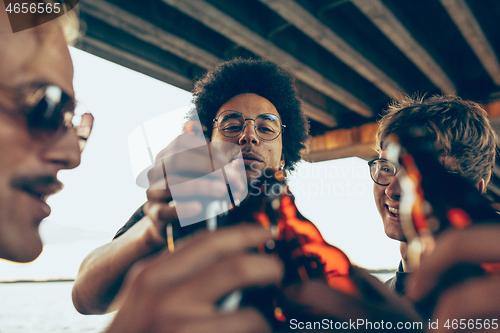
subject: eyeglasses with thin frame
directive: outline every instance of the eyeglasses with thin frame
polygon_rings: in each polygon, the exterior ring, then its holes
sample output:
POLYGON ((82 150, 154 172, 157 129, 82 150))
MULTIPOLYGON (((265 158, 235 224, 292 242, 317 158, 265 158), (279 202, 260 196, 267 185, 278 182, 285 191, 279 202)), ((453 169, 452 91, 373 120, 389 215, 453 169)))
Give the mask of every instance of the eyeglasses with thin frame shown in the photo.
MULTIPOLYGON (((377 184, 383 186, 388 186, 392 181, 398 172, 398 168, 392 163, 385 159, 379 158, 369 161, 368 163, 370 170, 370 175, 373 181, 377 184)), ((447 170, 448 173, 461 174, 456 170, 447 170)))
POLYGON ((367 162, 370 170, 370 175, 373 181, 377 184, 383 186, 388 186, 392 181, 396 175, 398 171, 397 167, 386 159, 378 158, 367 162))
POLYGON ((239 136, 245 129, 248 121, 254 121, 254 130, 259 138, 266 141, 271 141, 277 138, 282 132, 286 125, 282 124, 280 118, 273 114, 267 113, 261 114, 254 119, 250 118, 245 118, 242 114, 237 111, 231 110, 226 110, 219 115, 213 122, 216 126, 221 134, 226 137, 231 138, 239 136))
POLYGON ((94 118, 86 109, 82 104, 77 104, 75 100, 64 92, 61 88, 53 85, 44 86, 40 88, 33 88, 28 86, 14 88, 0 85, 0 91, 5 94, 11 96, 15 103, 15 107, 11 110, 7 108, 1 108, 7 112, 22 114, 26 117, 27 125, 32 136, 37 139, 43 140, 64 134, 68 128, 74 128, 79 140, 80 151, 83 151, 92 129, 94 118))

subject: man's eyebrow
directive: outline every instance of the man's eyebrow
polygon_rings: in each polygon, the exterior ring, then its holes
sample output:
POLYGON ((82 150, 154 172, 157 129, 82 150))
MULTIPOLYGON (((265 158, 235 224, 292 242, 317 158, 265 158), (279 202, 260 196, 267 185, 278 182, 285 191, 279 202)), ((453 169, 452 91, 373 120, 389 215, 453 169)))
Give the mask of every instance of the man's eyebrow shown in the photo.
MULTIPOLYGON (((224 115, 224 118, 223 116, 222 121, 229 119, 240 118, 241 116, 241 114, 235 111, 235 112, 224 115)), ((226 110, 229 111, 234 111, 232 110, 226 110)))
POLYGON ((260 114, 259 117, 260 117, 271 120, 275 120, 279 119, 279 117, 273 114, 269 113, 263 113, 265 114, 260 114))

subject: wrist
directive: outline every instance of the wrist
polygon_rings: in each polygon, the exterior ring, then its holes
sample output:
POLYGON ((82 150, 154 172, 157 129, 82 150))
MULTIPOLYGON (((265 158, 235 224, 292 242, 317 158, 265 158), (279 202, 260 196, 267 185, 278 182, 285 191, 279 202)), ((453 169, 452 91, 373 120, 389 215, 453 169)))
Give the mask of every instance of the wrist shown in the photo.
POLYGON ((133 237, 135 237, 140 247, 143 248, 141 252, 145 253, 145 254, 149 253, 154 252, 166 246, 167 242, 165 236, 160 231, 157 225, 156 226, 150 217, 146 215, 127 232, 124 236, 128 233, 133 237))
POLYGON ((166 235, 164 226, 161 228, 153 222, 149 216, 144 217, 147 227, 144 234, 144 238, 146 245, 154 250, 165 247, 167 244, 166 235))

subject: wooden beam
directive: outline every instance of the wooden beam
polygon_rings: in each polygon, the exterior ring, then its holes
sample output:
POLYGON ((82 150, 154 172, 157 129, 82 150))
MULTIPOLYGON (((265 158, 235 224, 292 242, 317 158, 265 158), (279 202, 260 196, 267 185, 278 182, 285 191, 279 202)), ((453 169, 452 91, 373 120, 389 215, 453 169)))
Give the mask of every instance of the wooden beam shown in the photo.
POLYGON ((482 105, 482 106, 487 112, 489 116, 490 120, 497 117, 500 117, 500 100, 496 100, 496 101, 489 102, 488 104, 482 105))
POLYGON ((383 4, 381 0, 352 0, 352 3, 358 7, 360 11, 372 21, 392 42, 396 46, 429 78, 429 80, 446 94, 456 94, 456 88, 451 80, 426 50, 412 37, 410 33, 389 9, 383 4))
POLYGON ((375 146, 375 134, 378 127, 378 123, 369 123, 359 127, 347 129, 341 129, 330 131, 318 136, 313 137, 309 140, 304 158, 305 160, 314 162, 356 156, 365 158, 376 155, 375 146))
POLYGON ((138 56, 129 53, 96 39, 84 35, 82 49, 103 57, 118 64, 124 65, 127 67, 171 84, 178 87, 189 91, 192 86, 192 81, 180 74, 145 60, 138 56))
POLYGON ((302 105, 302 110, 307 117, 324 125, 332 128, 337 126, 338 124, 334 116, 328 113, 322 109, 314 105, 303 99, 299 98, 302 105))
POLYGON ((357 157, 362 158, 368 160, 374 158, 378 155, 374 149, 372 144, 357 144, 353 145, 330 150, 311 152, 308 153, 303 156, 303 159, 309 162, 318 162, 338 159, 352 157, 357 157))
POLYGON ((442 4, 464 37, 495 84, 498 86, 500 85, 500 65, 497 57, 494 51, 483 32, 479 24, 472 13, 470 9, 464 0, 440 0, 442 4))
POLYGON ((169 33, 150 23, 108 2, 101 0, 80 0, 80 7, 81 11, 96 18, 137 38, 175 55, 185 60, 205 69, 211 69, 223 60, 209 52, 194 45, 179 37, 169 33))
MULTIPOLYGON (((108 2, 100 0, 82 0, 80 4, 81 11, 100 20, 133 36, 188 61, 208 70, 210 70, 223 60, 208 52, 176 36, 169 33, 146 21, 108 2)), ((337 126, 337 122, 332 115, 317 107, 303 100, 304 112, 307 117, 329 127, 333 127, 337 126)))
MULTIPOLYGON (((378 128, 378 123, 368 123, 356 128, 332 130, 320 135, 311 138, 308 142, 304 159, 313 162, 335 159, 354 156, 361 157, 369 157, 376 156, 375 145, 375 135, 378 128)), ((500 101, 494 101, 482 106, 488 113, 491 124, 493 125, 500 121, 500 101)), ((494 173, 500 175, 500 168, 495 165, 494 173)))
POLYGON ((221 34, 235 43, 266 59, 277 61, 292 72, 297 78, 326 95, 344 105, 351 110, 365 117, 373 117, 373 110, 362 101, 340 86, 332 82, 319 73, 315 70, 304 64, 288 53, 282 50, 266 39, 254 32, 231 17, 205 1, 201 0, 193 0, 189 1, 181 0, 161 0, 169 5, 176 8, 186 14, 199 21, 211 29, 221 34))
POLYGON ((340 37, 294 0, 259 0, 277 13, 287 21, 292 24, 337 57, 341 61, 372 83, 387 95, 392 98, 398 98, 407 93, 403 88, 367 59, 363 55, 359 53, 340 37))

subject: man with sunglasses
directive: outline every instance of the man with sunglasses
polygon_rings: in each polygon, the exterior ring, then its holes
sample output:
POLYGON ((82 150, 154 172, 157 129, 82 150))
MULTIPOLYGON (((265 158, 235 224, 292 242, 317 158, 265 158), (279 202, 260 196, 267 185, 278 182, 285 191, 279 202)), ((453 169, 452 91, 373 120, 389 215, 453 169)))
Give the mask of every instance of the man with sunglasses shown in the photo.
MULTIPOLYGON (((61 189, 61 184, 56 178, 61 169, 72 169, 79 165, 81 152, 92 127, 93 118, 89 113, 82 117, 74 117, 73 67, 59 19, 16 33, 12 32, 3 2, 0 2, 0 220, 0 258, 20 262, 31 262, 41 253, 42 244, 38 230, 41 220, 51 213, 46 198, 61 189)), ((203 233, 183 243, 182 249, 172 256, 161 255, 137 264, 128 277, 121 307, 106 333, 141 332, 174 332, 189 327, 191 332, 263 332, 270 326, 256 310, 242 309, 229 314, 219 314, 212 311, 216 299, 237 288, 254 285, 278 284, 282 277, 282 269, 278 261, 266 255, 250 255, 247 251, 271 239, 271 232, 261 227, 244 225, 222 230, 215 234, 203 233), (189 317, 178 309, 189 311, 189 317)), ((25 19, 39 19, 26 16, 25 19)))
POLYGON ((440 161, 450 172, 458 173, 473 183, 481 193, 486 192, 486 187, 490 179, 495 160, 496 144, 496 136, 487 118, 487 113, 476 103, 462 100, 458 97, 446 96, 436 96, 426 99, 413 99, 407 98, 390 106, 380 121, 380 125, 376 135, 377 141, 376 147, 380 157, 369 162, 370 173, 374 183, 374 196, 376 205, 382 219, 386 235, 390 238, 400 242, 401 261, 395 276, 386 282, 391 288, 401 295, 405 295, 405 283, 410 271, 407 262, 407 241, 403 232, 399 215, 399 210, 401 194, 397 167, 387 160, 386 139, 390 134, 408 128, 408 125, 424 127, 432 135, 440 151, 440 161))
MULTIPOLYGON (((42 250, 42 244, 38 231, 39 223, 50 214, 50 208, 46 202, 47 198, 61 189, 62 185, 57 178, 59 170, 76 168, 80 162, 80 154, 90 133, 92 127, 93 117, 87 113, 83 118, 74 116, 75 110, 74 92, 72 83, 73 69, 68 48, 59 25, 55 23, 47 24, 13 34, 2 3, 0 21, 0 102, 0 257, 6 259, 19 262, 29 262, 38 257, 42 250)), ((25 20, 33 18, 26 15, 25 20)))

